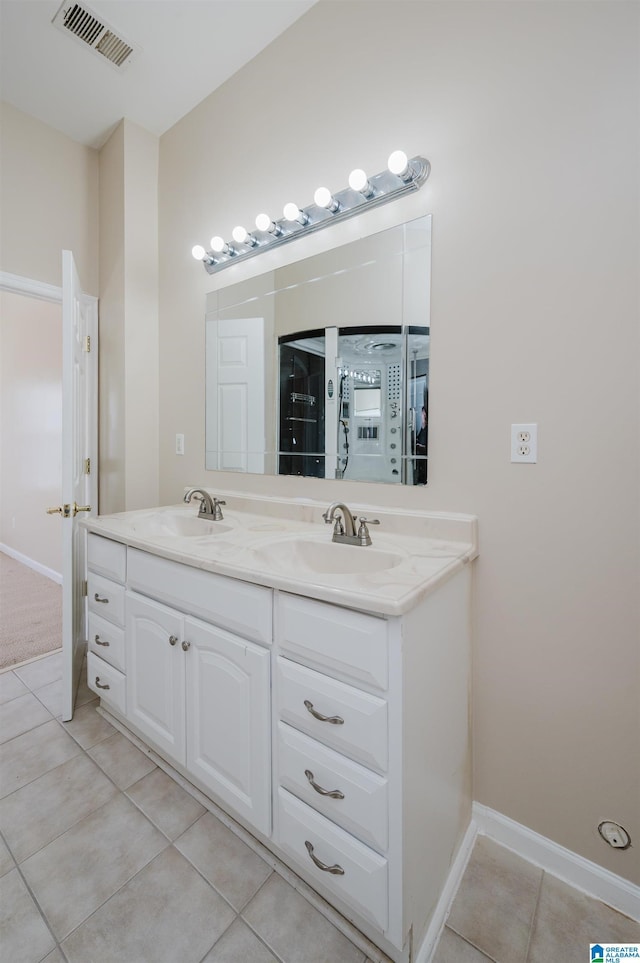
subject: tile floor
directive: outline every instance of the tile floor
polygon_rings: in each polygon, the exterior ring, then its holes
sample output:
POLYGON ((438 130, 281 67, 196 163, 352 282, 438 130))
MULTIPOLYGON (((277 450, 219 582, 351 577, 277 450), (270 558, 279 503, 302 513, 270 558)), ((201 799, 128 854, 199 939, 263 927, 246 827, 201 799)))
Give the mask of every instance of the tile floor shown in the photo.
MULTIPOLYGON (((59 720, 61 654, 55 654, 0 675, 0 962, 5 963, 334 963, 368 963, 365 956, 258 855, 95 712, 94 694, 82 684, 74 720, 64 725, 59 720)), ((640 940, 640 925, 584 895, 482 836, 477 842, 434 958, 434 963, 537 963, 542 960, 585 963, 591 941, 631 942, 640 940)))

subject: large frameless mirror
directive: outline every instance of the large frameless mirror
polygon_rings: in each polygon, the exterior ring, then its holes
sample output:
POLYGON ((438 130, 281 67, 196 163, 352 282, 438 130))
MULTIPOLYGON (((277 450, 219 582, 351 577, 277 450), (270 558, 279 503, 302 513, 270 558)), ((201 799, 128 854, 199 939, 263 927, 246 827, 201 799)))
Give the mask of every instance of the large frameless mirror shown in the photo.
POLYGON ((206 336, 206 469, 212 469, 392 483, 425 484, 427 480, 427 441, 429 382, 429 314, 431 218, 426 216, 207 295, 206 336))

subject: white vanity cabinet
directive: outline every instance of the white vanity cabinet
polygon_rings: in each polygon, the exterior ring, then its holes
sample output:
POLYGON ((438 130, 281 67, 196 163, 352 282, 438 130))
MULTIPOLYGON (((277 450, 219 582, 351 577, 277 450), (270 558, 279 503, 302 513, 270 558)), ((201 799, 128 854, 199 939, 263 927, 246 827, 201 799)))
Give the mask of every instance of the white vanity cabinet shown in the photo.
POLYGON ((90 533, 88 559, 89 627, 88 682, 109 711, 202 789, 268 838, 271 832, 271 738, 270 647, 272 632, 272 593, 269 589, 194 569, 90 533))
POLYGON ((271 826, 270 785, 270 651, 134 592, 126 592, 126 629, 128 662, 126 715, 129 722, 167 757, 185 768, 201 785, 227 804, 263 834, 269 835, 271 826))
POLYGON ((285 593, 278 593, 275 612, 276 671, 274 677, 274 841, 304 878, 394 959, 408 960, 423 938, 467 821, 470 808, 468 711, 469 665, 469 570, 461 572, 404 616, 384 618, 285 593))
POLYGON ((87 677, 88 686, 109 706, 121 712, 125 711, 125 651, 124 606, 126 571, 126 546, 90 533, 88 537, 87 560, 88 632, 87 677))

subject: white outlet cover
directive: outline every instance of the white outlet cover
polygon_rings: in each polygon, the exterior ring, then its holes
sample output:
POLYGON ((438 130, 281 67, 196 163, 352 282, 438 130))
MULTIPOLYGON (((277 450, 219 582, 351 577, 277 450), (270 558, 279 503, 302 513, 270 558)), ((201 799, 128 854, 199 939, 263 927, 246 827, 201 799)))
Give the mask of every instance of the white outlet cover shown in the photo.
POLYGON ((531 423, 511 424, 511 463, 519 463, 532 464, 537 462, 537 424, 531 423))

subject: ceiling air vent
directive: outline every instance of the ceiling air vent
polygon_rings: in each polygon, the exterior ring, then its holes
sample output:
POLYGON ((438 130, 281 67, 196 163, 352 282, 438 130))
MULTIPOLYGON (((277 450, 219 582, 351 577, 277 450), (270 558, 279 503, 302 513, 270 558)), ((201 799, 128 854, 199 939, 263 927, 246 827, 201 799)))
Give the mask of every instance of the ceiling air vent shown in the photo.
POLYGON ((118 69, 128 66, 141 49, 137 46, 127 41, 105 22, 104 18, 99 17, 84 4, 80 4, 71 0, 65 0, 52 21, 58 29, 70 34, 97 53, 118 69))

